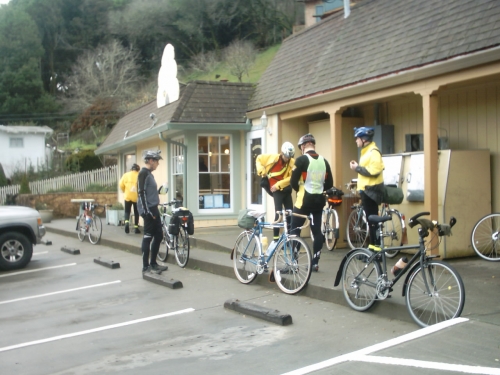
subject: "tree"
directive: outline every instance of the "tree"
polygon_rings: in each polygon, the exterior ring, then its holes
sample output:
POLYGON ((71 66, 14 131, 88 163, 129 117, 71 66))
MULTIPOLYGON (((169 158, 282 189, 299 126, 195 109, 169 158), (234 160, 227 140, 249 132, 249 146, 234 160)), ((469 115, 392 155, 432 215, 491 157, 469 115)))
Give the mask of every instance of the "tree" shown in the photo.
POLYGON ((0 15, 0 113, 18 114, 54 111, 58 108, 56 104, 44 90, 40 71, 40 60, 43 54, 43 50, 39 34, 36 25, 27 13, 14 7, 1 8, 0 15))
POLYGON ((251 42, 247 41, 236 40, 231 43, 224 51, 225 59, 227 65, 229 69, 230 73, 238 78, 239 82, 242 82, 242 77, 244 74, 248 74, 250 68, 253 64, 256 58, 257 54, 256 50, 251 42))
POLYGON ((28 178, 26 174, 24 174, 21 180, 19 193, 22 194, 31 194, 31 190, 30 190, 28 178))
POLYGON ((0 187, 3 187, 8 185, 8 181, 5 174, 2 164, 0 162, 0 187))
POLYGON ((118 41, 113 41, 105 45, 98 46, 95 50, 87 52, 79 58, 73 69, 73 74, 68 81, 68 95, 65 101, 69 109, 80 110, 88 107, 98 99, 112 98, 120 103, 123 103, 134 95, 134 88, 138 81, 136 60, 136 54, 130 49, 122 47, 118 41))

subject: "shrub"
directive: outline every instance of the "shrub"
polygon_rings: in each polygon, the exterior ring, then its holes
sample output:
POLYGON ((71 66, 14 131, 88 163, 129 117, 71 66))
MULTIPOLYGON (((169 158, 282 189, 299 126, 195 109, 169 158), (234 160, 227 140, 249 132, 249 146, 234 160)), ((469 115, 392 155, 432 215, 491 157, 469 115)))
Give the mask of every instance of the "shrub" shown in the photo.
POLYGON ((6 186, 8 185, 8 181, 5 175, 3 167, 1 163, 0 164, 0 187, 6 186))
POLYGON ((21 180, 20 187, 20 194, 31 194, 31 191, 29 186, 28 177, 25 175, 24 175, 21 180))

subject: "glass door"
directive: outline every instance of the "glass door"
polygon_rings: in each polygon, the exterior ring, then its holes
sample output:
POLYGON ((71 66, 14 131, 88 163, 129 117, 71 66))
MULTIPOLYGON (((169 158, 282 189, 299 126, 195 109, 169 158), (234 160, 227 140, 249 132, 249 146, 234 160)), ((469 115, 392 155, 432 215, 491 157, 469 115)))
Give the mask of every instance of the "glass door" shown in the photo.
POLYGON ((247 176, 246 180, 247 186, 247 208, 262 210, 264 210, 265 206, 263 202, 263 195, 265 191, 260 186, 260 182, 261 178, 257 175, 256 168, 256 159, 258 155, 262 154, 265 144, 264 130, 258 130, 247 133, 247 147, 246 153, 247 169, 247 176))

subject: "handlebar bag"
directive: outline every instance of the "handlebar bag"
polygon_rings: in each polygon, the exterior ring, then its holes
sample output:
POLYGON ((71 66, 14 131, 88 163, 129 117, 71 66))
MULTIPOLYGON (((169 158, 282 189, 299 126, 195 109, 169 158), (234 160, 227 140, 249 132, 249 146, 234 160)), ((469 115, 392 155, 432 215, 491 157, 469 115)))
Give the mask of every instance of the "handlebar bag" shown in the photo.
POLYGON ((245 229, 251 229, 254 227, 255 223, 255 218, 252 216, 247 214, 253 210, 249 209, 243 209, 239 211, 238 218, 237 222, 239 227, 245 229))

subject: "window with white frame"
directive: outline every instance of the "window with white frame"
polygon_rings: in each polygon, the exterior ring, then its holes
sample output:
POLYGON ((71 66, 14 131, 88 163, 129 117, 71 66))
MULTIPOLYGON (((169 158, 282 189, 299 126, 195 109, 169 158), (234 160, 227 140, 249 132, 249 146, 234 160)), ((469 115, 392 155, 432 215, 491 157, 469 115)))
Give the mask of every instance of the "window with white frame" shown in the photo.
POLYGON ((24 139, 21 137, 10 137, 9 142, 10 149, 11 148, 23 148, 24 146, 24 139))
POLYGON ((174 193, 174 198, 178 200, 183 201, 184 191, 184 165, 185 161, 184 148, 185 147, 180 144, 184 144, 184 137, 179 137, 171 140, 179 144, 172 143, 171 148, 171 168, 173 180, 172 184, 172 188, 174 193))
POLYGON ((200 135, 198 138, 198 156, 199 164, 198 175, 199 197, 199 209, 226 209, 231 208, 230 192, 231 174, 230 176, 231 146, 231 137, 228 135, 200 135))

